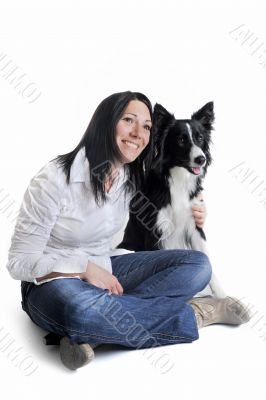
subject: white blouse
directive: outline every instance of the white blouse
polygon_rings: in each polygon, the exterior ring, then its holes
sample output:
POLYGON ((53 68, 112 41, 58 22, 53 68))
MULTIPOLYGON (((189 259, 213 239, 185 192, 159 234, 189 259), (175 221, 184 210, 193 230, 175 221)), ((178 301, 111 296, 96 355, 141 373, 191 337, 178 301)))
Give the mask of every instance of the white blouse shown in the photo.
POLYGON ((85 146, 77 154, 71 167, 69 184, 66 183, 66 176, 61 167, 54 161, 50 161, 32 178, 24 196, 23 201, 17 219, 9 251, 7 268, 14 279, 22 280, 40 284, 55 279, 60 279, 64 277, 48 279, 37 283, 36 278, 46 275, 51 272, 80 273, 85 271, 89 260, 111 272, 112 268, 110 256, 130 253, 131 251, 123 249, 112 249, 111 245, 113 236, 121 230, 128 215, 129 196, 125 196, 123 185, 127 178, 124 168, 121 168, 112 186, 107 195, 107 202, 101 207, 97 206, 93 195, 89 177, 89 164, 85 154, 85 146))

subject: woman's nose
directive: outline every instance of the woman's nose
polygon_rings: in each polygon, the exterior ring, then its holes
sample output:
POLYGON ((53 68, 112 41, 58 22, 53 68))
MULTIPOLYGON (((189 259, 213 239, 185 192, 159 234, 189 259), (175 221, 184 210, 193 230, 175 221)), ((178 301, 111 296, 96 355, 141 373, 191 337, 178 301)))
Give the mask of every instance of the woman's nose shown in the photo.
POLYGON ((141 135, 141 129, 138 123, 137 123, 133 125, 131 132, 132 136, 136 137, 140 137, 141 135))

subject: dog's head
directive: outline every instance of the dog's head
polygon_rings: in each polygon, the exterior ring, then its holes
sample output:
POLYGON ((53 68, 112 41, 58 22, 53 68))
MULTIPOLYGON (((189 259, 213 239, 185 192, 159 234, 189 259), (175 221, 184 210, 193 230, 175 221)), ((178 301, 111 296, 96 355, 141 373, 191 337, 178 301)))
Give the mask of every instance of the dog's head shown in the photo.
POLYGON ((185 168, 192 174, 199 176, 204 176, 208 167, 212 161, 209 146, 211 142, 211 132, 213 128, 214 118, 213 102, 209 102, 196 112, 192 114, 191 119, 178 120, 162 106, 157 103, 154 108, 153 121, 154 146, 155 150, 153 167, 157 168, 161 171, 167 169, 177 166, 185 168))

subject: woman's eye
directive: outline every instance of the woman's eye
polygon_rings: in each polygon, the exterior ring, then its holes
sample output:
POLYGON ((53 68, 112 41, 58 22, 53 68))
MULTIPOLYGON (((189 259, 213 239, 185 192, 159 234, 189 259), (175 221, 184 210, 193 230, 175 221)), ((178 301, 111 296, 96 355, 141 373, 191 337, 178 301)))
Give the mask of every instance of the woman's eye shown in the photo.
POLYGON ((133 119, 129 117, 124 117, 126 118, 122 118, 127 122, 132 123, 133 121, 133 119))
POLYGON ((144 128, 149 131, 151 131, 151 126, 149 125, 145 125, 145 127, 144 128))

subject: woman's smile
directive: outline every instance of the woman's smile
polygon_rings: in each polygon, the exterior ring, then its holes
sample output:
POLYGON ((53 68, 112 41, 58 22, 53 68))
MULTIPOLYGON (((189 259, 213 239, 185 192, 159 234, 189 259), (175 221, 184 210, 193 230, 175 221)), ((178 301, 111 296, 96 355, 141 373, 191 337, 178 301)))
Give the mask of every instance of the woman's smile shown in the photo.
POLYGON ((126 140, 122 140, 123 144, 124 143, 129 147, 134 149, 138 149, 139 147, 139 145, 133 142, 126 140))

